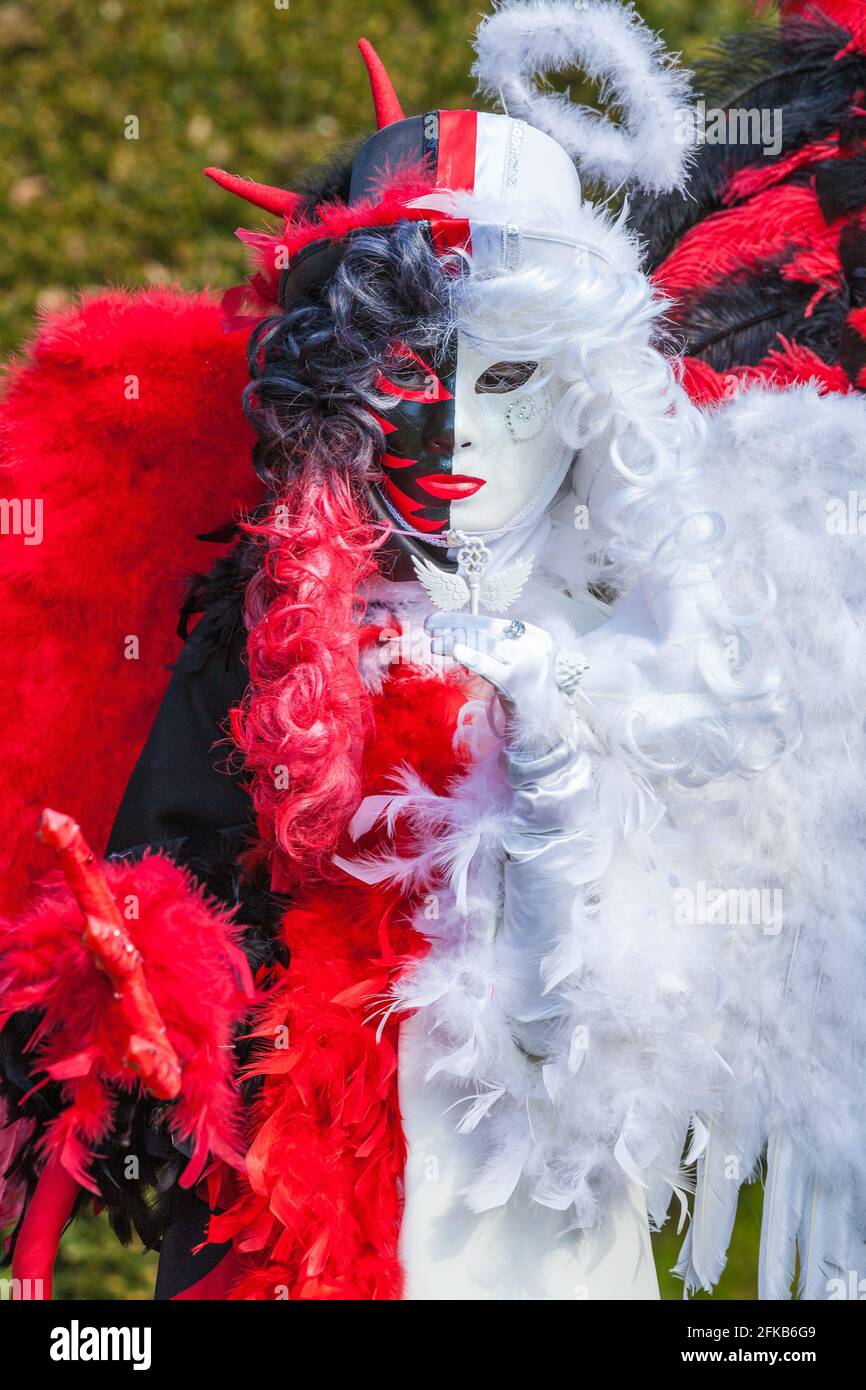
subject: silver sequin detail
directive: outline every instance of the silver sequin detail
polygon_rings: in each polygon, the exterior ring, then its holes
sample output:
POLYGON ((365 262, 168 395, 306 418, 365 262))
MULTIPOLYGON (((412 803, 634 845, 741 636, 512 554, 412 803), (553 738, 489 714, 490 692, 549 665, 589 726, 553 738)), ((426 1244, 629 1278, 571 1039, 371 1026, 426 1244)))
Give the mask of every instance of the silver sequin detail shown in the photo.
POLYGON ((533 394, 516 397, 508 407, 505 418, 507 430, 515 443, 528 442, 538 437, 544 428, 552 409, 552 403, 548 388, 544 387, 533 394))
POLYGON ((524 121, 513 121, 510 127, 506 155, 503 190, 506 195, 515 191, 518 183, 520 161, 526 125, 524 121))
POLYGON ((521 256, 521 235, 519 226, 515 224, 507 224, 503 229, 503 256, 505 269, 514 270, 519 267, 521 256))

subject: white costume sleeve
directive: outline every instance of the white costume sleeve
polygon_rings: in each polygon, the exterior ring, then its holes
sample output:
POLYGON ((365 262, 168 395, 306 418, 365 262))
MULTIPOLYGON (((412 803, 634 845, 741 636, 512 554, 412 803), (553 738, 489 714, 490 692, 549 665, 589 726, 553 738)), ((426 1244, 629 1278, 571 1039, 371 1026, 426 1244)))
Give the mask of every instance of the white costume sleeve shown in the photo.
POLYGON ((513 791, 513 806, 503 838, 504 862, 504 902, 497 942, 500 967, 515 980, 514 1034, 522 1047, 532 1056, 547 1058, 547 1021, 562 1013, 562 1001, 555 988, 563 963, 562 941, 570 941, 573 917, 584 910, 585 885, 598 874, 597 842, 586 843, 585 831, 595 793, 590 752, 575 739, 572 743, 560 742, 549 754, 528 761, 514 754, 505 757, 506 778, 513 791))

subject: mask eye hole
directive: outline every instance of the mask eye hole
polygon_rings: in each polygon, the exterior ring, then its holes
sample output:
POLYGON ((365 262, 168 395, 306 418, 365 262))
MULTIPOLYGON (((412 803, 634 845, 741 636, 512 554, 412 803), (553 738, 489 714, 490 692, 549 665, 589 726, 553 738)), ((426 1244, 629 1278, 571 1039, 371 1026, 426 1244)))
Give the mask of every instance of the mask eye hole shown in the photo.
POLYGON ((405 344, 396 342, 391 345, 390 359, 385 370, 378 373, 376 384, 384 393, 403 400, 421 403, 440 402, 451 399, 451 394, 432 367, 405 344))
POLYGON ((413 392, 422 392, 435 378, 432 372, 413 360, 408 358, 394 363, 383 376, 386 382, 402 391, 413 392))
POLYGON ((534 374, 538 366, 538 362, 519 362, 501 361, 493 364, 480 375, 475 384, 475 393, 480 394, 507 394, 525 385, 534 374))

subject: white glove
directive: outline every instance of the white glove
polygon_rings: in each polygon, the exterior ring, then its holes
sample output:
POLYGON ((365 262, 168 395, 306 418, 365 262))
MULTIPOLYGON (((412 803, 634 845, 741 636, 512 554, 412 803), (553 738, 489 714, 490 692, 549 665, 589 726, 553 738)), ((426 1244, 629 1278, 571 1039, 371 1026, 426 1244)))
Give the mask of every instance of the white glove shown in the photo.
POLYGON ((426 620, 425 628, 433 636, 432 649, 435 655, 448 655, 495 687, 511 719, 511 727, 542 722, 549 727, 548 748, 556 746, 574 723, 573 696, 587 666, 577 649, 559 650, 551 634, 541 627, 519 620, 461 613, 436 613, 426 620))
POLYGON ((527 1053, 543 1059, 549 1051, 548 1040, 562 1007, 555 988, 550 989, 551 957, 580 904, 584 885, 598 874, 607 849, 603 834, 588 847, 584 831, 594 803, 590 755, 579 732, 571 697, 583 670, 578 653, 569 654, 569 666, 562 660, 552 635, 537 625, 483 615, 437 614, 426 620, 436 654, 450 656, 491 683, 515 718, 536 716, 541 708, 551 711, 549 747, 539 756, 526 759, 507 748, 504 772, 514 791, 511 819, 504 835, 504 907, 496 942, 508 978, 515 980, 511 1003, 513 1036, 527 1053), (572 737, 562 737, 561 728, 568 728, 572 737))

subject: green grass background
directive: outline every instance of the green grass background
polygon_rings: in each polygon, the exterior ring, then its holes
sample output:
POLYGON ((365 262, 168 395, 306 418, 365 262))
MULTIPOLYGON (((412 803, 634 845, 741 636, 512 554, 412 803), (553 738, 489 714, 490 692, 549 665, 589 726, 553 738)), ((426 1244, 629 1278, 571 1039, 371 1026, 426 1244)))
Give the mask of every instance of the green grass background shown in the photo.
MULTIPOLYGON (((137 1247, 125 1249, 118 1244, 104 1219, 88 1210, 77 1218, 64 1237, 57 1269, 55 1297, 62 1299, 137 1300, 152 1298, 158 1257, 137 1247)), ((755 1183, 744 1187, 726 1270, 712 1297, 716 1300, 754 1300, 757 1296, 757 1247, 761 1216, 761 1186, 755 1183)), ((679 1299, 683 1297, 683 1283, 669 1273, 676 1260, 682 1238, 671 1223, 653 1239, 662 1299, 679 1299)), ((709 1296, 702 1293, 696 1296, 702 1301, 709 1296)))
MULTIPOLYGON (((289 185, 300 170, 372 127, 370 99, 355 41, 363 33, 377 45, 392 74, 406 113, 473 104, 470 37, 483 4, 475 0, 216 0, 32 0, 0 5, 0 164, 4 194, 0 207, 0 353, 12 353, 31 329, 35 313, 107 283, 131 286, 176 282, 187 288, 230 286, 245 275, 244 249, 232 234, 238 223, 261 226, 261 216, 205 181, 200 169, 211 162, 265 182, 289 185), (138 118, 139 139, 124 138, 129 116, 138 118)), ((61 1298, 144 1299, 152 1294, 155 1256, 119 1248, 102 1218, 82 1214, 64 1238, 56 1291, 61 1298)), ((745 0, 638 0, 641 12, 688 61, 697 59, 720 30, 748 22, 745 0)), ((743 1194, 730 1262, 716 1298, 755 1298, 755 1237, 760 1223, 760 1188, 752 1185, 743 1194)), ((667 1275, 679 1243, 670 1230, 655 1239, 664 1297, 681 1297, 681 1285, 667 1275)))

